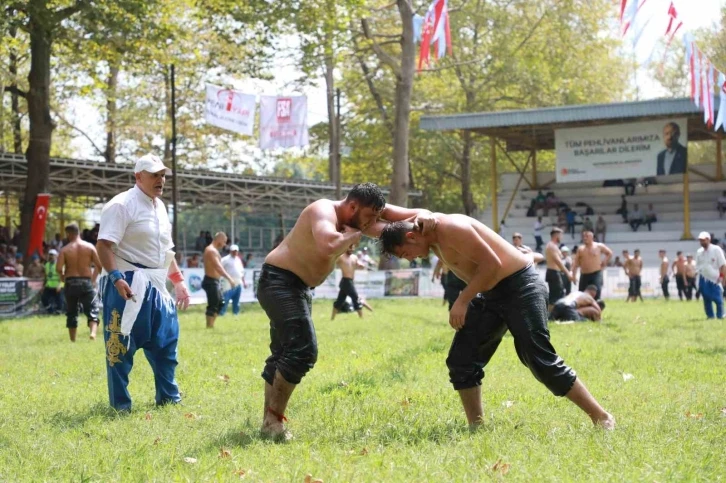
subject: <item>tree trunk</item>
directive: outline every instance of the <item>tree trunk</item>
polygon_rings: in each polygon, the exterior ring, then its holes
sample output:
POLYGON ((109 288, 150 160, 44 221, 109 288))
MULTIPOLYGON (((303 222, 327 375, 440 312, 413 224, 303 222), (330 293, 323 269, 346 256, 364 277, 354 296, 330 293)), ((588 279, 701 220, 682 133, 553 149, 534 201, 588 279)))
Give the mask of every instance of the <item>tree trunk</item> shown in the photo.
MULTIPOLYGON (((11 111, 12 113, 11 120, 13 135, 13 152, 16 154, 22 154, 22 144, 21 121, 21 117, 19 107, 19 94, 15 91, 11 91, 11 111)), ((16 49, 13 47, 10 52, 9 57, 9 67, 8 67, 11 79, 11 85, 17 89, 17 80, 18 58, 16 49)), ((16 35, 17 29, 13 28, 9 33, 13 39, 16 35)))
POLYGON ((471 152, 474 144, 472 134, 470 130, 464 130, 462 135, 463 145, 461 163, 461 174, 462 200, 465 214, 469 216, 473 216, 477 208, 471 189, 471 152))
POLYGON ((111 62, 109 65, 109 73, 107 81, 107 103, 106 107, 107 111, 106 126, 106 146, 104 156, 107 163, 115 163, 116 151, 116 125, 117 103, 117 87, 118 83, 119 67, 117 62, 111 62))
POLYGON ((393 171, 389 201, 393 204, 406 207, 409 184, 409 171, 408 148, 411 101, 413 86, 413 78, 415 70, 415 45, 413 35, 413 10, 410 0, 397 0, 398 7, 403 27, 401 41, 401 58, 400 71, 396 79, 393 145, 393 171))
POLYGON ((337 183, 338 176, 341 174, 337 170, 340 144, 340 139, 335 108, 334 62, 332 40, 333 39, 327 34, 325 40, 325 59, 324 57, 325 67, 326 97, 327 102, 328 122, 329 144, 329 178, 332 183, 337 183))
POLYGON ((29 88, 27 96, 29 123, 29 142, 26 154, 28 170, 25 193, 22 206, 21 219, 21 233, 20 246, 22 251, 28 256, 27 251, 37 195, 48 190, 49 178, 49 167, 51 140, 54 127, 50 113, 49 95, 50 89, 51 45, 52 40, 51 30, 45 23, 46 19, 42 18, 45 8, 45 2, 40 2, 41 6, 37 7, 35 18, 31 18, 28 28, 30 37, 31 61, 30 71, 28 76, 29 88))

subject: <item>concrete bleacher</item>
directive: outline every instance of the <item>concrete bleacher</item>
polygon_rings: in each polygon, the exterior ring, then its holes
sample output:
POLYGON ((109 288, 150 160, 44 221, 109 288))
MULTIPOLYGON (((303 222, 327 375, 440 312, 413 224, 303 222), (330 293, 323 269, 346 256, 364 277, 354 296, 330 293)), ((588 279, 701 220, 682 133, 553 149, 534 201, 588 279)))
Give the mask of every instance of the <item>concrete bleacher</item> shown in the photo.
MULTIPOLYGON (((694 254, 699 245, 696 240, 682 241, 684 222, 682 176, 658 177, 658 184, 636 187, 635 194, 627 197, 629 211, 637 203, 643 213, 647 212, 648 204, 652 203, 658 218, 651 231, 644 225, 636 232, 615 213, 619 209, 624 187, 602 187, 603 182, 553 183, 541 190, 545 193, 551 191, 580 215, 584 214, 585 208, 576 206, 576 202, 584 202, 591 206, 596 213, 590 217, 594 227, 598 216, 602 214, 607 224, 606 243, 617 256, 625 249, 632 251, 636 248, 640 249, 645 264, 652 266, 658 264, 658 249, 665 248, 671 261, 678 250, 694 254)), ((691 232, 695 238, 701 230, 714 233, 717 238, 723 238, 726 230, 726 219, 720 219, 716 207, 717 199, 726 188, 726 181, 712 182, 691 173, 689 183, 691 232)), ((526 216, 531 199, 538 194, 522 181, 509 210, 504 231, 508 238, 515 232, 523 233, 525 244, 534 247, 533 225, 536 218, 526 216)), ((512 196, 519 174, 507 173, 501 176, 498 200, 500 221, 512 196)), ((557 223, 556 211, 551 209, 548 216, 542 216, 546 227, 543 231, 543 241, 549 240, 549 228, 557 223)), ((581 225, 577 225, 574 240, 569 233, 563 236, 563 242, 572 247, 580 238, 581 225)), ((538 173, 538 181, 540 186, 554 179, 554 173, 538 173)), ((491 206, 478 217, 487 224, 492 223, 491 206)), ((708 175, 715 174, 715 165, 699 165, 698 169, 708 175)), ((585 217, 579 216, 578 221, 585 217)))

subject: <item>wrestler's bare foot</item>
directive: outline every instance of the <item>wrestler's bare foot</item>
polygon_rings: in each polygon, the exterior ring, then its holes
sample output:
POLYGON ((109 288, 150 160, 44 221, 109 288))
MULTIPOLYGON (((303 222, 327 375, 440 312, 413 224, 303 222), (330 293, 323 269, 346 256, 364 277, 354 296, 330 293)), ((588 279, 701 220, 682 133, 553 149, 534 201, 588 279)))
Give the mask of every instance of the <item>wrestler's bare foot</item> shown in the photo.
POLYGON ((338 310, 337 309, 333 309, 331 317, 331 320, 335 320, 334 319, 338 313, 338 310))
POLYGON ((286 442, 293 439, 292 433, 286 429, 283 423, 276 420, 269 421, 266 417, 260 430, 260 433, 263 438, 272 440, 276 442, 286 442))
POLYGON ((595 425, 600 427, 607 431, 615 430, 616 423, 615 418, 609 413, 605 413, 605 417, 600 419, 594 418, 591 419, 595 425))

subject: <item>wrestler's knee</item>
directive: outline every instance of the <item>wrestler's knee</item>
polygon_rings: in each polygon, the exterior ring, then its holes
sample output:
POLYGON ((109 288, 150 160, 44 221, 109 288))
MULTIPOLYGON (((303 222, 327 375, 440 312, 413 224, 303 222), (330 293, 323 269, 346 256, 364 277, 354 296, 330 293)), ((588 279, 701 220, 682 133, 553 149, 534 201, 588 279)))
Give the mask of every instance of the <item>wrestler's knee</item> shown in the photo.
POLYGON ((474 361, 463 357, 458 353, 451 351, 448 356, 446 362, 449 372, 450 381, 456 391, 481 385, 484 374, 482 366, 474 361))
POLYGON ((77 316, 68 316, 66 320, 66 327, 69 328, 77 328, 78 325, 77 316))
POLYGON ((550 347, 546 349, 536 344, 528 344, 516 344, 516 350, 521 361, 531 372, 536 379, 543 384, 556 396, 564 396, 570 389, 574 383, 576 376, 575 371, 565 364, 564 360, 554 352, 554 348, 547 344, 550 347))
POLYGON ((288 383, 298 384, 303 377, 313 368, 317 360, 318 354, 318 349, 316 340, 311 337, 297 337, 285 349, 277 361, 277 369, 288 383))

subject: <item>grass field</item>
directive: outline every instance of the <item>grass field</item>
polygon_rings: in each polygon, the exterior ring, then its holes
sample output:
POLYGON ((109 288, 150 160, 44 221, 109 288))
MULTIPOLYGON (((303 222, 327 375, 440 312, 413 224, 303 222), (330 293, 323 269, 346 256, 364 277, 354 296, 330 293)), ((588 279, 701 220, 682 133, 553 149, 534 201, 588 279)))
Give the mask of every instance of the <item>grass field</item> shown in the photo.
POLYGON ((318 364, 295 392, 287 413, 295 440, 285 445, 262 440, 256 435, 261 421, 263 382, 259 375, 268 345, 267 320, 259 307, 251 306, 238 318, 221 318, 215 331, 205 329, 202 308, 194 308, 183 315, 177 377, 185 400, 181 406, 153 408, 153 375, 142 353, 138 353, 130 387, 135 406, 132 413, 121 417, 108 410, 103 341, 89 342, 85 327, 77 344, 70 344, 61 316, 0 322, 0 481, 281 481, 302 482, 308 473, 327 482, 474 481, 719 481, 726 477, 726 321, 705 321, 701 304, 655 301, 640 304, 610 303, 602 324, 550 325, 554 345, 605 407, 617 417, 618 428, 610 434, 593 428, 586 416, 566 400, 552 396, 517 360, 511 337, 507 336, 490 364, 482 387, 487 423, 478 433, 468 432, 458 397, 449 385, 445 359, 453 332, 447 324, 447 313, 438 300, 372 300, 376 312, 362 320, 350 314, 329 322, 330 302, 316 302, 314 309, 320 349, 318 364))

